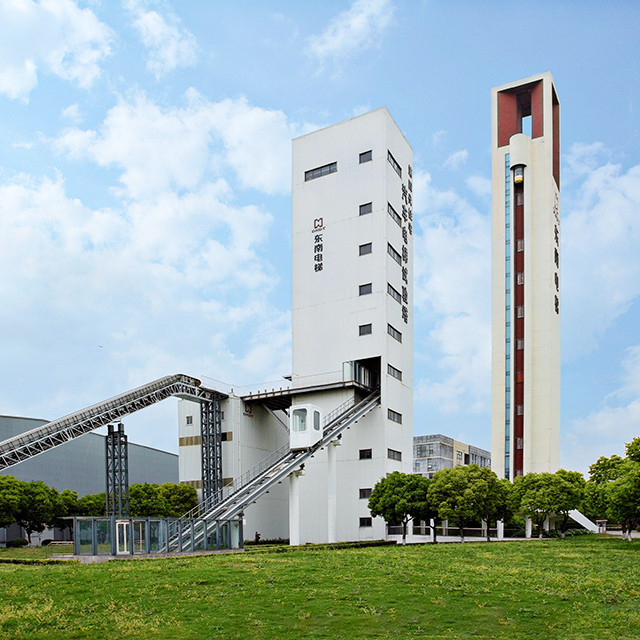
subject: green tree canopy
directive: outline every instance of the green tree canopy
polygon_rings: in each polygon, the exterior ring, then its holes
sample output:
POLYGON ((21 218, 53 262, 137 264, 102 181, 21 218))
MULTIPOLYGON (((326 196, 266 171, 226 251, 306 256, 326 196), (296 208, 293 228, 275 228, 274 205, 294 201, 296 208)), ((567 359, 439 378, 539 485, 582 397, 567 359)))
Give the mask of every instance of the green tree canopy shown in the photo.
POLYGON ((106 515, 106 492, 95 494, 88 494, 78 499, 75 515, 83 516, 102 517, 106 515))
POLYGON ((471 486, 471 471, 472 467, 478 468, 476 464, 469 467, 460 466, 449 469, 444 469, 435 473, 428 490, 428 498, 437 509, 439 517, 450 522, 459 529, 461 539, 464 543, 464 529, 480 517, 471 486))
POLYGON ((628 459, 640 464, 640 437, 635 437, 630 443, 626 443, 625 447, 627 460, 628 459))
POLYGON ((426 506, 428 481, 424 476, 394 472, 377 482, 370 496, 368 505, 372 516, 380 516, 390 525, 403 525, 403 544, 406 543, 407 523, 414 517, 418 518, 428 510, 426 506))
POLYGON ((9 475, 0 475, 0 527, 5 527, 10 525, 16 521, 19 506, 21 499, 21 495, 23 488, 23 484, 13 476, 9 475))
POLYGON ((631 533, 640 523, 640 464, 632 460, 626 460, 621 467, 619 476, 606 485, 607 515, 613 521, 622 525, 623 539, 632 540, 631 533))
POLYGON ((555 506, 552 488, 554 479, 552 473, 529 473, 523 476, 518 476, 514 479, 513 488, 514 494, 517 498, 518 510, 525 516, 531 518, 538 528, 540 538, 542 538, 544 524, 547 518, 554 513, 555 506))
POLYGON ((618 477, 620 472, 620 466, 624 461, 624 459, 616 455, 612 455, 609 459, 604 456, 599 457, 597 461, 589 467, 590 481, 597 484, 608 482, 618 477))
POLYGON ((129 486, 129 495, 130 515, 133 517, 165 517, 169 510, 169 506, 165 497, 161 494, 159 485, 155 484, 143 483, 145 484, 134 484, 129 486))
POLYGON ((198 504, 198 498, 196 489, 189 485, 183 484, 165 483, 159 486, 160 494, 167 504, 167 508, 166 517, 172 517, 179 518, 192 509, 198 504))
POLYGON ((21 495, 16 515, 16 521, 27 533, 29 544, 31 541, 31 536, 33 532, 42 532, 48 526, 52 526, 56 516, 56 497, 48 486, 43 481, 33 481, 31 482, 23 482, 21 495))

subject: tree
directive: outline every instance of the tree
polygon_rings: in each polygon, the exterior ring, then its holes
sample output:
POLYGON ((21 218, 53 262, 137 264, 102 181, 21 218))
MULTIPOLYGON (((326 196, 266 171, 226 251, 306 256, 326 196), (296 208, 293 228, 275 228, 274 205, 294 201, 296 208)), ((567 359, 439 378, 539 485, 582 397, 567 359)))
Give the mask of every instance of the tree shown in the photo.
POLYGON ((170 509, 166 500, 161 494, 159 485, 155 484, 143 483, 145 484, 134 484, 129 486, 129 497, 130 513, 132 517, 164 517, 170 509))
POLYGON ((182 484, 166 483, 159 486, 159 490, 160 496, 167 502, 167 509, 166 516, 179 518, 192 509, 198 504, 198 498, 196 489, 190 485, 182 484))
POLYGON ((552 485, 552 501, 554 504, 554 511, 556 515, 561 515, 562 519, 560 528, 561 536, 564 539, 570 518, 569 514, 571 511, 579 508, 583 502, 585 494, 585 488, 586 482, 582 474, 576 471, 568 471, 560 468, 554 475, 554 479, 552 485))
POLYGON ((77 515, 78 509, 78 499, 77 492, 66 489, 59 494, 56 489, 52 489, 52 498, 54 502, 54 511, 55 515, 54 524, 57 527, 62 529, 66 528, 73 530, 73 521, 65 519, 77 515))
POLYGON ((626 443, 625 447, 626 453, 626 458, 640 464, 640 437, 635 437, 630 443, 626 443))
POLYGON ((9 475, 0 475, 0 527, 5 527, 10 525, 16 521, 16 516, 21 499, 22 483, 13 476, 9 475))
POLYGON ((517 476, 514 480, 513 487, 514 493, 518 498, 517 502, 519 510, 522 514, 530 518, 538 526, 539 538, 543 538, 543 529, 546 519, 553 514, 555 505, 552 496, 553 474, 549 473, 529 473, 523 476, 517 476))
POLYGON ((624 459, 617 455, 613 455, 609 458, 602 456, 593 464, 589 467, 590 481, 599 484, 607 482, 619 477, 620 470, 620 466, 624 461, 624 459))
POLYGON ((632 542, 631 532, 640 524, 640 464, 632 460, 626 460, 621 466, 619 476, 607 484, 605 489, 608 504, 607 509, 607 516, 622 526, 622 538, 632 542))
POLYGON ((77 502, 75 515, 91 517, 102 517, 106 515, 106 492, 95 494, 88 494, 80 498, 77 502))
POLYGON ((415 512, 412 513, 414 521, 424 521, 432 531, 433 537, 433 542, 437 544, 437 535, 435 521, 438 516, 438 512, 437 508, 429 498, 429 487, 432 481, 424 476, 419 476, 423 479, 420 481, 421 486, 420 491, 423 494, 418 496, 420 498, 415 505, 415 512), (432 520, 434 522, 432 527, 432 520))
POLYGON ((466 467, 469 485, 466 491, 467 498, 471 501, 472 509, 475 513, 474 519, 483 520, 486 524, 487 541, 490 541, 490 526, 492 522, 506 519, 509 512, 509 493, 511 489, 511 485, 508 480, 500 480, 496 474, 488 467, 481 468, 474 464, 466 467))
POLYGON ((394 472, 377 482, 370 496, 368 504, 372 516, 381 516, 390 525, 403 525, 402 543, 406 544, 407 523, 414 517, 425 511, 424 503, 427 499, 426 482, 424 476, 394 472))
MULTIPOLYGON (((464 543, 464 528, 479 518, 477 507, 474 503, 473 493, 470 489, 470 467, 459 466, 451 469, 444 469, 436 472, 429 487, 428 498, 438 510, 438 514, 441 519, 450 521, 459 528, 461 540, 464 543)), ((471 466, 477 468, 476 464, 471 466)))
POLYGON ((55 498, 48 486, 43 481, 33 481, 31 482, 23 482, 21 496, 16 515, 16 521, 27 533, 29 543, 31 543, 31 534, 34 532, 43 532, 47 525, 52 525, 55 519, 55 498))

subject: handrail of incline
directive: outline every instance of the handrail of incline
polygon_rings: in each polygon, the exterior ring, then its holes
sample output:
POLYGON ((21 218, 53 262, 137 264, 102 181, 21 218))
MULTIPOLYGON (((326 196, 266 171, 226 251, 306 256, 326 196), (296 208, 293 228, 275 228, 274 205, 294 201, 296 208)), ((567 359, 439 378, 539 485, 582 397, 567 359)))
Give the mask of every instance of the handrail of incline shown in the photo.
MULTIPOLYGON (((278 462, 285 459, 290 450, 290 444, 289 441, 267 456, 252 468, 233 480, 232 489, 228 487, 223 487, 223 493, 221 497, 215 496, 209 500, 200 503, 182 516, 184 518, 193 518, 216 507, 222 502, 257 478, 278 462), (225 495, 225 489, 230 491, 225 495)), ((323 422, 324 435, 330 435, 333 429, 327 429, 357 406, 366 404, 379 394, 379 389, 377 389, 364 399, 357 400, 355 396, 342 403, 326 416, 323 422)))

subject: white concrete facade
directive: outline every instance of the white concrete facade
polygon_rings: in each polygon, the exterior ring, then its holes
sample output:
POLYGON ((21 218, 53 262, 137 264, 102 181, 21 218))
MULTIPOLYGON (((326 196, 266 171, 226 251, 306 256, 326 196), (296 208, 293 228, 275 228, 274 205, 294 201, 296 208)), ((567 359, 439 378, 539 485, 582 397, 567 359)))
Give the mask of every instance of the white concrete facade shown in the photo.
MULTIPOLYGON (((256 404, 248 405, 238 396, 232 394, 221 402, 223 439, 222 448, 223 484, 230 483, 264 459, 271 453, 288 442, 289 436, 284 427, 264 408, 256 404)), ((199 500, 202 500, 202 481, 200 404, 181 399, 178 404, 179 438, 179 472, 180 482, 190 484, 197 488, 199 500)), ((246 539, 252 539, 255 531, 259 531, 263 539, 287 538, 289 534, 288 519, 288 488, 284 483, 273 488, 269 493, 247 508, 244 515, 244 534, 246 539)))
MULTIPOLYGON (((368 502, 359 491, 371 489, 380 478, 393 471, 412 472, 413 403, 413 284, 412 150, 385 107, 293 140, 292 327, 293 360, 292 377, 293 389, 342 380, 344 362, 359 362, 379 375, 382 404, 352 427, 330 453, 325 448, 306 464, 304 474, 293 483, 299 495, 299 523, 290 522, 291 538, 303 543, 382 538, 386 535, 384 521, 376 517, 368 527, 368 502), (335 468, 336 479, 329 477, 335 468)), ((322 407, 326 415, 354 394, 354 389, 311 392, 294 396, 294 404, 309 402, 322 407)))
POLYGON ((545 73, 492 89, 492 418, 492 468, 501 477, 512 477, 530 472, 554 472, 559 465, 560 411, 560 248, 559 105, 551 73, 545 73), (531 115, 531 135, 522 132, 522 121, 531 115))
MULTIPOLYGON (((345 402, 362 399, 379 386, 382 402, 328 445, 315 453, 304 465, 245 510, 245 538, 259 531, 263 539, 287 537, 295 544, 386 538, 386 526, 381 518, 372 519, 368 507, 368 493, 380 478, 395 470, 411 474, 413 434, 413 225, 412 150, 385 107, 293 140, 292 269, 292 389, 276 393, 282 402, 269 405, 286 422, 285 406, 316 405, 325 417, 345 402)), ((232 392, 222 403, 222 450, 223 484, 230 483, 289 441, 289 434, 258 395, 239 397, 232 392)), ((200 405, 184 400, 179 403, 180 480, 202 489, 200 405)))

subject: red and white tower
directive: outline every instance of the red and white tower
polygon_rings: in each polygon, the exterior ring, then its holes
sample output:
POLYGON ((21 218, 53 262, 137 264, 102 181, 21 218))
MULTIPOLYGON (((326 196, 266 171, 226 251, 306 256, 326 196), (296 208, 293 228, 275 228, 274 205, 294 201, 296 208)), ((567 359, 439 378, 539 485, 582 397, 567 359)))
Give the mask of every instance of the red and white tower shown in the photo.
POLYGON ((510 478, 530 472, 554 472, 559 466, 560 406, 560 126, 559 103, 551 73, 545 73, 492 89, 492 467, 499 476, 510 478))

